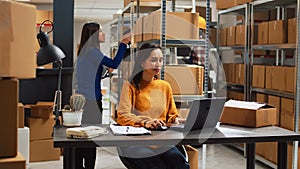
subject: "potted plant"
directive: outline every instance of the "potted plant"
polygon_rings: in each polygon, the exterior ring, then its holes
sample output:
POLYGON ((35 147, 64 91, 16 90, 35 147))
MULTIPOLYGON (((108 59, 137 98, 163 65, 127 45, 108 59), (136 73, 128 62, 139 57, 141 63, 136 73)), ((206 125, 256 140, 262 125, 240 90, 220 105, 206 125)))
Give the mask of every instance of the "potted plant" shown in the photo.
POLYGON ((80 94, 73 94, 70 98, 70 105, 65 105, 63 110, 62 111, 63 125, 66 126, 71 127, 76 126, 80 126, 81 124, 83 109, 84 106, 86 101, 84 96, 80 94))

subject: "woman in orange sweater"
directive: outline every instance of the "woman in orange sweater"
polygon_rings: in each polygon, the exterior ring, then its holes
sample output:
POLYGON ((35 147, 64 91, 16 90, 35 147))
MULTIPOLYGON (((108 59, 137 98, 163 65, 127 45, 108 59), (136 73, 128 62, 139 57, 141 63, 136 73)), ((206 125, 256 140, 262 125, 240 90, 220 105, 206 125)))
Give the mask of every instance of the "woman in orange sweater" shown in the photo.
MULTIPOLYGON (((183 122, 186 120, 179 117, 175 104, 171 87, 167 81, 157 79, 163 64, 163 57, 161 47, 155 44, 145 43, 139 48, 132 74, 128 82, 124 82, 122 89, 118 110, 117 124, 124 125, 138 126, 152 129, 156 129, 160 126, 166 125, 166 123, 176 123, 183 122)), ((118 149, 120 156, 125 157, 127 161, 140 169, 189 169, 189 164, 186 160, 184 155, 174 146, 163 147, 159 146, 131 146, 129 147, 120 147, 118 149)))

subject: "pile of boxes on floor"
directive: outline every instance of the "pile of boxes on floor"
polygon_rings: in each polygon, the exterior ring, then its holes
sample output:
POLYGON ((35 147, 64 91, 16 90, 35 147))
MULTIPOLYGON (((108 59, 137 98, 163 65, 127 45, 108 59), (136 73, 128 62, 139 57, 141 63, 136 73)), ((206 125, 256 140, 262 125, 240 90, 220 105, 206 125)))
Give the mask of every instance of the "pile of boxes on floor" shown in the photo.
MULTIPOLYGON (((50 148, 54 149, 51 140, 52 119, 33 118, 29 118, 28 121, 30 128, 24 127, 24 106, 19 103, 19 79, 31 79, 36 77, 36 54, 35 50, 36 40, 36 6, 7 0, 0 0, 0 4, 1 8, 0 13, 0 20, 1 24, 0 29, 0 104, 1 109, 0 112, 2 120, 0 124, 1 143, 0 146, 0 169, 25 169, 29 161, 37 161, 41 159, 44 154, 48 157, 51 153, 50 148), (46 124, 50 127, 47 130, 42 127, 46 124), (38 130, 40 135, 36 134, 38 130), (46 130, 48 134, 46 138, 46 130)), ((59 159, 59 149, 56 153, 55 159, 59 159)), ((27 89, 31 91, 35 89, 27 89)))

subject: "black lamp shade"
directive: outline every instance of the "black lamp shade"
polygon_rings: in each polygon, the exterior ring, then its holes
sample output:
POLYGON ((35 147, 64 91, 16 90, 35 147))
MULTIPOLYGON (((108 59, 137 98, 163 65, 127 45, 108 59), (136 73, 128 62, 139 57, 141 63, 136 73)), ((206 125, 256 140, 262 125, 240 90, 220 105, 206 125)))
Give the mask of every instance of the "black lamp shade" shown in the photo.
POLYGON ((37 54, 37 65, 40 66, 50 63, 58 61, 64 58, 65 56, 65 55, 61 49, 54 45, 50 44, 50 41, 47 34, 43 32, 40 32, 37 36, 38 41, 41 48, 39 50, 37 54))

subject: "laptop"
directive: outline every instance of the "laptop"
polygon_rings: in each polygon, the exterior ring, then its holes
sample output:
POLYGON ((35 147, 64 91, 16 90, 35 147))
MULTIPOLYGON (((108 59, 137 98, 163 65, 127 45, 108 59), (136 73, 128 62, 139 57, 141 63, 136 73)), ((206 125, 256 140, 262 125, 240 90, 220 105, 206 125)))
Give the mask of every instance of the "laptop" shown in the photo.
POLYGON ((185 123, 178 124, 174 124, 169 126, 169 129, 179 131, 186 132, 194 130, 208 129, 215 128, 217 125, 221 116, 226 99, 225 97, 216 97, 214 98, 205 98, 197 100, 193 100, 192 104, 191 104, 187 119, 185 123))

